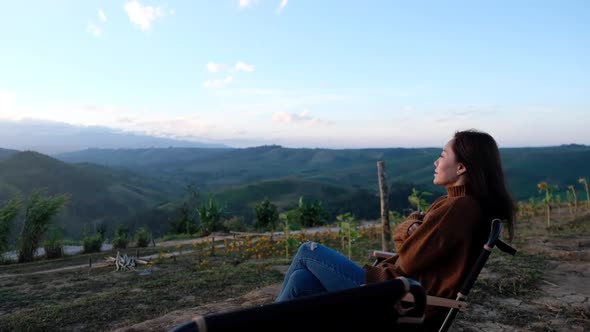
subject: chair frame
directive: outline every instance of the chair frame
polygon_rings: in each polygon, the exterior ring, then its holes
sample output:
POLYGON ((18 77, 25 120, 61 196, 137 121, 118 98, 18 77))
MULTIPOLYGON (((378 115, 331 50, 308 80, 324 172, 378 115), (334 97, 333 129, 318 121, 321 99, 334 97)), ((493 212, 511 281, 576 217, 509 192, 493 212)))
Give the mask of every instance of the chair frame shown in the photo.
MULTIPOLYGON (((514 256, 517 251, 508 244, 499 239, 500 234, 502 230, 502 220, 496 218, 492 220, 490 233, 487 240, 482 249, 479 256, 469 272, 460 289, 455 300, 427 295, 427 305, 432 306, 442 306, 450 309, 446 316, 444 321, 438 331, 441 332, 447 332, 451 326, 458 312, 467 308, 467 297, 475 283, 487 261, 491 253, 495 247, 506 253, 514 256)), ((375 257, 374 266, 386 258, 398 255, 392 252, 376 250, 372 252, 370 259, 375 257)), ((406 301, 412 301, 407 295, 403 300, 406 301)))

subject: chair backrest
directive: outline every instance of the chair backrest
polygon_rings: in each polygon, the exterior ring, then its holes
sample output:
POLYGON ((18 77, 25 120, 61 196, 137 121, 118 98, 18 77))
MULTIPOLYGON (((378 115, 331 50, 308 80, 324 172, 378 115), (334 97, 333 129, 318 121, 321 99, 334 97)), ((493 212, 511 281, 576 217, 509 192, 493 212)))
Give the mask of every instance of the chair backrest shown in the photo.
POLYGON ((417 326, 422 325, 426 304, 426 294, 424 288, 415 280, 403 277, 386 281, 334 292, 316 294, 281 302, 276 302, 259 306, 226 312, 215 313, 197 317, 173 328, 170 332, 214 332, 255 331, 259 332, 268 331, 312 331, 322 332, 336 330, 348 330, 353 326, 358 326, 365 330, 376 331, 386 325, 417 326), (409 294, 416 300, 411 307, 400 307, 401 298, 409 294))
MULTIPOLYGON (((509 254, 514 255, 516 254, 516 250, 512 247, 499 239, 502 229, 502 221, 499 219, 493 219, 491 223, 491 229, 488 239, 484 245, 477 260, 464 281, 462 286, 456 298, 457 301, 465 301, 487 261, 494 247, 496 247, 502 251, 509 254)), ((451 308, 446 317, 439 330, 439 332, 445 332, 449 329, 457 314, 459 309, 455 308, 451 308)))

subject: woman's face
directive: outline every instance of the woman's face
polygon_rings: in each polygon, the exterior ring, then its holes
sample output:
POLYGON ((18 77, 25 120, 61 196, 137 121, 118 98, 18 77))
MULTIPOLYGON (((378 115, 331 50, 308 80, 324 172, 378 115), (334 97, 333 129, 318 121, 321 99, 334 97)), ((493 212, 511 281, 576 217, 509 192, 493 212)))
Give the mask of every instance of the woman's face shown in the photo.
POLYGON ((435 170, 433 184, 448 187, 465 184, 465 180, 463 174, 466 170, 463 164, 458 162, 452 148, 453 140, 450 140, 445 146, 439 158, 434 162, 435 170))

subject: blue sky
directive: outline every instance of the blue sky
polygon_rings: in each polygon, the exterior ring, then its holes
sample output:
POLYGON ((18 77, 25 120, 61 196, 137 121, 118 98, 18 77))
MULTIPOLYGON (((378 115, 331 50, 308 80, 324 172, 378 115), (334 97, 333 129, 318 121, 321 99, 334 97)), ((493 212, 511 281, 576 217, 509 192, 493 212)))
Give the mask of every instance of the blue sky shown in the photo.
POLYGON ((192 1, 103 0, 41 0, 37 1, 4 1, 0 19, 0 120, 40 119, 86 126, 104 126, 132 132, 207 142, 219 142, 238 147, 271 144, 295 147, 357 148, 364 147, 442 147, 455 130, 475 128, 492 133, 502 146, 542 146, 574 143, 590 145, 590 1, 378 1, 230 0, 192 1))

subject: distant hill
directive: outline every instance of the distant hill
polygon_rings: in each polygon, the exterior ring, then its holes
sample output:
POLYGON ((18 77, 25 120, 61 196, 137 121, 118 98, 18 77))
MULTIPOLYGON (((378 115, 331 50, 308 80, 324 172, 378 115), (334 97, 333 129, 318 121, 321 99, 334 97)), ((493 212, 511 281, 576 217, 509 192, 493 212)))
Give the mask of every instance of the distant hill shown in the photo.
MULTIPOLYGON (((263 146, 243 149, 217 148, 91 149, 57 155, 61 160, 34 152, 19 152, 0 150, 0 155, 8 156, 0 162, 0 203, 15 194, 27 194, 36 188, 43 187, 53 194, 68 193, 73 199, 59 222, 74 237, 80 237, 83 226, 105 221, 109 226, 124 222, 133 228, 147 224, 157 236, 166 233, 171 220, 175 219, 187 185, 197 185, 201 204, 211 195, 224 207, 226 217, 243 216, 248 223, 254 219, 254 206, 267 197, 283 211, 295 207, 301 195, 307 201, 320 200, 333 219, 340 213, 351 212, 360 219, 374 219, 379 217, 380 205, 377 172, 377 161, 384 160, 390 193, 390 209, 400 212, 409 206, 407 199, 413 188, 434 193, 425 200, 431 201, 444 192, 432 184, 434 161, 440 153, 440 148, 407 149, 403 148, 339 150, 323 149, 294 149, 277 146, 263 146)), ((576 185, 583 200, 585 196, 577 182, 580 177, 590 178, 590 146, 565 145, 553 147, 500 149, 508 180, 516 199, 527 200, 532 196, 541 197, 536 185, 542 181, 559 186, 558 193, 564 194, 568 185, 576 185)))
POLYGON ((114 225, 124 222, 145 210, 154 208, 171 200, 178 190, 166 191, 167 185, 160 183, 156 180, 142 177, 129 171, 111 169, 106 167, 92 164, 69 164, 36 152, 27 151, 17 153, 4 160, 0 161, 0 203, 18 195, 25 199, 34 189, 45 189, 50 195, 65 194, 70 195, 70 202, 61 215, 57 219, 60 226, 65 229, 70 237, 80 238, 82 229, 85 225, 91 228, 98 223, 104 223, 110 226, 112 232, 114 225))
MULTIPOLYGON (((300 196, 303 196, 305 202, 321 201, 330 219, 334 221, 337 215, 349 212, 361 219, 368 220, 380 219, 380 196, 374 192, 363 189, 300 179, 293 177, 288 177, 282 179, 262 181, 250 184, 222 189, 212 192, 213 197, 225 208, 225 214, 229 216, 243 216, 247 220, 253 220, 255 216, 254 208, 267 196, 282 212, 296 207, 300 196)), ((407 199, 412 192, 412 188, 424 191, 424 188, 408 183, 393 183, 389 198, 389 208, 400 212, 411 207, 407 199)))
MULTIPOLYGON (((355 149, 343 150, 321 149, 295 149, 276 146, 263 146, 254 148, 232 149, 209 149, 187 148, 107 150, 88 150, 57 155, 66 162, 88 162, 124 168, 179 185, 194 182, 205 192, 229 187, 288 177, 317 182, 378 192, 378 184, 376 163, 380 160, 385 161, 388 181, 413 183, 431 191, 437 190, 432 181, 434 168, 433 163, 440 153, 440 148, 425 148, 355 149)), ((544 181, 560 186, 564 191, 567 186, 576 184, 579 177, 590 177, 590 147, 582 145, 565 145, 552 147, 514 148, 502 148, 501 152, 508 180, 516 199, 522 200, 538 194, 537 183, 544 181)))
POLYGON ((337 150, 323 149, 301 149, 285 148, 273 145, 239 149, 204 149, 194 148, 95 150, 88 150, 56 155, 56 158, 69 162, 87 162, 124 168, 173 182, 186 183, 190 181, 197 183, 200 188, 206 191, 286 177, 295 177, 308 180, 367 189, 371 191, 377 191, 376 164, 379 159, 388 161, 388 173, 393 175, 390 180, 410 178, 426 178, 432 176, 432 161, 441 149, 406 149, 402 148, 390 149, 337 150))
POLYGON ((14 154, 19 152, 18 150, 6 149, 4 149, 0 148, 0 161, 6 159, 14 154))
POLYGON ((104 127, 94 127, 76 126, 64 123, 35 120, 12 121, 0 120, 0 143, 2 147, 23 150, 31 150, 46 154, 52 154, 70 151, 76 151, 91 148, 145 148, 154 147, 158 148, 177 147, 225 148, 225 145, 167 138, 135 134, 104 127))

